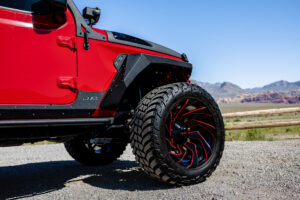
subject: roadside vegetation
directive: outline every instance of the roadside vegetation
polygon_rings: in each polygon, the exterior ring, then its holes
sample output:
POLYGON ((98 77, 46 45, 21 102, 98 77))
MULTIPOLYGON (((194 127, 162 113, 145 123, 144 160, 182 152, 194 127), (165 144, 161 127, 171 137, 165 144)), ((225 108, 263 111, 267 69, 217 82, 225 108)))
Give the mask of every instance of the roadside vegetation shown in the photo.
POLYGON ((273 141, 277 140, 296 139, 300 139, 300 126, 292 126, 290 127, 286 127, 266 128, 258 129, 240 130, 226 131, 226 140, 229 141, 273 141))
POLYGON ((248 111, 258 110, 273 109, 281 108, 296 107, 298 106, 299 107, 300 105, 290 104, 280 104, 262 103, 227 103, 225 104, 223 103, 219 104, 219 105, 222 112, 223 113, 239 112, 248 111))
MULTIPOLYGON (((244 130, 234 130, 226 131, 226 140, 229 141, 271 141, 291 139, 300 139, 300 126, 281 127, 269 128, 264 128, 244 130)), ((246 117, 230 118, 224 118, 225 127, 239 126, 243 125, 252 124, 262 124, 272 122, 276 122, 300 120, 300 112, 295 113, 275 114, 271 115, 257 116, 246 117)), ((223 113, 236 112, 250 111, 255 110, 261 110, 277 108, 296 107, 300 105, 293 105, 271 104, 221 104, 220 107, 223 113)))

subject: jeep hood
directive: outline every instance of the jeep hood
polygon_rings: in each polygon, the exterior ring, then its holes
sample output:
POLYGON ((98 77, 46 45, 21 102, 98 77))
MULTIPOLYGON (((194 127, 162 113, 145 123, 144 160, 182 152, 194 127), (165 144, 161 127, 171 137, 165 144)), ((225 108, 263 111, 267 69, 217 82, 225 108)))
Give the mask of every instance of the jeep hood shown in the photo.
POLYGON ((158 44, 145 40, 128 35, 122 33, 107 31, 108 39, 109 42, 121 44, 125 45, 130 46, 136 47, 153 51, 169 55, 179 58, 182 58, 182 55, 179 53, 175 51, 158 44))

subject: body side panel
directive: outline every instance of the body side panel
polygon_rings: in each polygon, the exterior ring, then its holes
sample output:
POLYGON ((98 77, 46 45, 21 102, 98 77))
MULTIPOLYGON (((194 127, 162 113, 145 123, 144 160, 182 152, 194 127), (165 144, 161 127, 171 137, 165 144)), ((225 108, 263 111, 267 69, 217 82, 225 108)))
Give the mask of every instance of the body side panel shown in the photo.
POLYGON ((64 47, 60 47, 57 42, 58 37, 61 36, 75 39, 75 23, 70 10, 66 10, 66 23, 58 27, 53 27, 53 23, 49 22, 49 16, 34 16, 30 13, 14 11, 0 8, 0 24, 1 28, 0 37, 1 42, 0 51, 1 60, 0 75, 0 104, 55 104, 60 105, 73 103, 76 97, 76 93, 67 89, 62 89, 57 86, 57 80, 61 77, 72 77, 76 78, 77 73, 76 54, 74 50, 64 47))

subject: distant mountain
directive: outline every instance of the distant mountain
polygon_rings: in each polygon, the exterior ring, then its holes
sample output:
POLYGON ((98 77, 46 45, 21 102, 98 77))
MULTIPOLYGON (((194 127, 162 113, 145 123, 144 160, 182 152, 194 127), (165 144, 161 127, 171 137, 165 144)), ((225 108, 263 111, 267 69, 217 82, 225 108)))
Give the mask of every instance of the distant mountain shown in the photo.
POLYGON ((234 97, 240 94, 242 94, 246 92, 241 88, 238 86, 234 84, 229 82, 217 83, 213 84, 202 82, 194 81, 190 81, 198 85, 206 90, 216 99, 231 97, 234 97))
POLYGON ((300 104, 300 81, 296 82, 290 82, 282 80, 266 85, 266 86, 248 89, 243 89, 239 87, 239 86, 229 82, 217 83, 213 84, 192 80, 191 82, 196 84, 207 90, 219 103, 244 103, 248 102, 263 103, 273 103, 300 104))
POLYGON ((296 82, 290 82, 282 80, 267 85, 260 88, 247 89, 248 92, 256 93, 260 92, 271 91, 282 92, 286 91, 299 90, 300 88, 300 81, 296 82))
POLYGON ((245 91, 243 89, 236 85, 229 82, 225 82, 221 84, 219 90, 222 94, 225 94, 222 96, 232 97, 236 96, 240 94, 245 93, 245 91))
POLYGON ((300 104, 300 95, 296 96, 288 96, 284 94, 278 92, 268 91, 269 92, 257 93, 245 94, 241 95, 231 98, 222 98, 217 100, 218 103, 271 103, 294 104, 300 104))

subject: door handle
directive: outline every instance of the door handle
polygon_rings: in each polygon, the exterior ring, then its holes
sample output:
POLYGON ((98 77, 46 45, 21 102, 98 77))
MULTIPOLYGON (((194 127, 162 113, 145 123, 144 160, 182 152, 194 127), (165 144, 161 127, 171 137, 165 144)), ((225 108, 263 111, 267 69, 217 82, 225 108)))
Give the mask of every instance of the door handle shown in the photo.
POLYGON ((70 49, 71 50, 76 50, 75 37, 63 36, 58 36, 57 39, 57 44, 61 47, 66 47, 70 49))
POLYGON ((57 84, 59 88, 65 89, 69 89, 74 92, 76 91, 76 78, 72 77, 65 77, 61 76, 63 77, 59 77, 57 81, 57 84))

